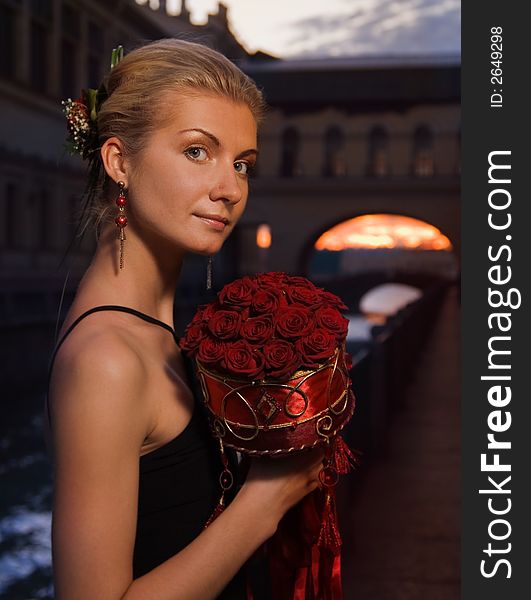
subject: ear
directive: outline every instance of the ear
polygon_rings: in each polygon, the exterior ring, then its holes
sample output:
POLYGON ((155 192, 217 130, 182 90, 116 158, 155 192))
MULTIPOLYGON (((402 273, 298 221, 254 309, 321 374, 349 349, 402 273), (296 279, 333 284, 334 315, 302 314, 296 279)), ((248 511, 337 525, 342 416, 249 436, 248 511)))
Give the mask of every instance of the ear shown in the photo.
POLYGON ((128 186, 126 167, 126 162, 124 158, 123 145, 122 141, 116 137, 111 137, 104 142, 101 149, 101 157, 107 175, 115 182, 122 181, 128 186))

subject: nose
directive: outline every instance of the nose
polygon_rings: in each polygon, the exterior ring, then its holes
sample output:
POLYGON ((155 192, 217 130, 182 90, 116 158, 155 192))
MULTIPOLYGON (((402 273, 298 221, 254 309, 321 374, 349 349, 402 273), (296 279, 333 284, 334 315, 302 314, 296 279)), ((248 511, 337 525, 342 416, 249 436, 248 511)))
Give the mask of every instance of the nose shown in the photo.
POLYGON ((209 196, 212 201, 224 200, 232 204, 236 204, 242 200, 244 192, 243 189, 243 183, 234 169, 234 167, 231 163, 230 169, 224 168, 219 170, 219 174, 212 186, 209 196))

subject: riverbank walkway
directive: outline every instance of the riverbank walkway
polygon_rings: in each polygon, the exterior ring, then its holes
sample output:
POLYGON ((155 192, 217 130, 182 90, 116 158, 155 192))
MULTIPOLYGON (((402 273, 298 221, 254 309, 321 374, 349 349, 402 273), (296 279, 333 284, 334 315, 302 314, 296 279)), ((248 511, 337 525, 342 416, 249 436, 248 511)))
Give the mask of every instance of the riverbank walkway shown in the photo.
POLYGON ((339 503, 343 541, 342 564, 344 594, 345 600, 458 600, 460 596, 460 405, 459 358, 460 314, 457 287, 450 287, 446 294, 432 332, 421 355, 414 377, 406 392, 406 402, 392 421, 384 455, 372 459, 367 467, 349 476, 350 482, 339 487, 339 503))

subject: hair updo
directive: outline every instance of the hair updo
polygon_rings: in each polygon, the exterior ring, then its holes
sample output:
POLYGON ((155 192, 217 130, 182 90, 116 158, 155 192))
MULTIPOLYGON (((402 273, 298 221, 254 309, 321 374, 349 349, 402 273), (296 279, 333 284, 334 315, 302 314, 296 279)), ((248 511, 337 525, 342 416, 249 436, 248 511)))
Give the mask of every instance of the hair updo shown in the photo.
MULTIPOLYGON (((266 105, 262 94, 253 81, 222 54, 201 44, 173 38, 155 41, 130 52, 112 69, 105 82, 108 96, 98 110, 97 123, 99 146, 112 137, 117 137, 123 142, 125 154, 132 156, 139 153, 150 133, 164 123, 165 111, 161 110, 161 101, 166 92, 180 90, 187 92, 205 92, 225 97, 248 106, 258 125, 263 118, 266 105)), ((106 192, 108 183, 98 150, 98 159, 101 167, 97 181, 91 182, 87 195, 87 203, 83 212, 81 234, 92 224, 97 230, 101 224, 108 221, 114 208, 106 192)))

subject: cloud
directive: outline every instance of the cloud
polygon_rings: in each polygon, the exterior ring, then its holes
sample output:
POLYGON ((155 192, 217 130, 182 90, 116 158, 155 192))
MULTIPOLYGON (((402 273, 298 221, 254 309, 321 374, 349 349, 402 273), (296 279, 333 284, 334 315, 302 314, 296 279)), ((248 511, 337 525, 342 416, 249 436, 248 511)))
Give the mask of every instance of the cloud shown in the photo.
POLYGON ((324 56, 410 54, 433 54, 460 53, 460 33, 461 25, 459 0, 345 0, 345 7, 348 11, 341 10, 335 13, 301 19, 284 24, 292 31, 285 46, 284 55, 292 57, 298 56, 311 57, 324 56))

